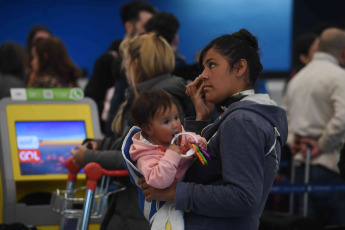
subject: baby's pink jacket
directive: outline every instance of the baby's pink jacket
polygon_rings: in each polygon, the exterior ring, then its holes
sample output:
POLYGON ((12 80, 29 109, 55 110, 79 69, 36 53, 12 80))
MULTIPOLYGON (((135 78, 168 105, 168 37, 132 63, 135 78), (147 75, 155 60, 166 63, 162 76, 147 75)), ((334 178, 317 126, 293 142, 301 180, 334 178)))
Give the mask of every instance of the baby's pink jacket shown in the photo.
MULTIPOLYGON (((130 148, 130 156, 133 162, 135 162, 137 169, 142 173, 145 178, 147 184, 159 189, 163 189, 170 186, 176 177, 179 181, 180 180, 194 159, 195 155, 188 157, 182 157, 177 153, 162 146, 158 145, 149 144, 144 142, 140 140, 140 131, 134 135, 132 139, 133 143, 130 148)), ((193 142, 194 138, 188 135, 181 135, 181 145, 179 146, 184 146, 185 143, 192 143, 186 141, 190 140, 193 142)), ((198 140, 198 142, 203 141, 207 145, 206 139, 194 133, 192 133, 198 140)), ((182 126, 181 125, 182 132, 185 132, 182 126)), ((192 148, 191 144, 189 148, 192 148)))

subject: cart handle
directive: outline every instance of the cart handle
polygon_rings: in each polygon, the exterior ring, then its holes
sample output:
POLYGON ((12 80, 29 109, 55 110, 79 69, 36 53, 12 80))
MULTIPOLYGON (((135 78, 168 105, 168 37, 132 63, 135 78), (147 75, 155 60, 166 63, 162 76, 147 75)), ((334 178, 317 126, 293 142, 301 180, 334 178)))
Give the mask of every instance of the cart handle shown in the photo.
POLYGON ((102 168, 99 164, 95 162, 91 162, 86 165, 84 169, 84 173, 85 173, 87 177, 87 181, 86 188, 94 191, 96 189, 97 183, 97 182, 103 175, 113 177, 121 177, 128 176, 128 172, 125 170, 107 170, 102 168))
POLYGON ((73 161, 73 157, 69 157, 69 159, 68 157, 65 163, 65 165, 69 172, 68 174, 68 178, 67 181, 70 182, 76 182, 77 178, 77 175, 78 173, 81 169, 81 167, 76 166, 73 161))

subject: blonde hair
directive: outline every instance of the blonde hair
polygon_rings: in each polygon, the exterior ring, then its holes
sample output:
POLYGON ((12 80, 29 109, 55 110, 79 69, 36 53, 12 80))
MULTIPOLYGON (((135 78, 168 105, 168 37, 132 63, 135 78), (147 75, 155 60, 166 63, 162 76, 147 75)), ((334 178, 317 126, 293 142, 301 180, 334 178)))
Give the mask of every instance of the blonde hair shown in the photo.
MULTIPOLYGON (((126 70, 130 77, 130 82, 136 97, 138 94, 136 87, 137 84, 151 79, 153 78, 173 71, 175 64, 175 58, 174 53, 171 47, 163 37, 153 32, 144 34, 140 35, 131 40, 124 41, 120 46, 120 51, 123 56, 123 64, 130 62, 130 67, 126 70)), ((112 129, 116 131, 118 134, 122 134, 122 116, 123 110, 127 103, 126 100, 121 106, 114 119, 112 125, 112 129)))

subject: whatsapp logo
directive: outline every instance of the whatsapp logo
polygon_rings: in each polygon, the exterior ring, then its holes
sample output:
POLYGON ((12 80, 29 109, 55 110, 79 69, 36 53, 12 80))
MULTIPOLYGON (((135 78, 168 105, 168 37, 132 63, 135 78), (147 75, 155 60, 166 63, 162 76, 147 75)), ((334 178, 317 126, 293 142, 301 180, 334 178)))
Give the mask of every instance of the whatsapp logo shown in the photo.
POLYGON ((79 100, 83 99, 84 95, 83 91, 79 88, 72 88, 70 91, 70 96, 69 94, 70 99, 75 100, 79 100))

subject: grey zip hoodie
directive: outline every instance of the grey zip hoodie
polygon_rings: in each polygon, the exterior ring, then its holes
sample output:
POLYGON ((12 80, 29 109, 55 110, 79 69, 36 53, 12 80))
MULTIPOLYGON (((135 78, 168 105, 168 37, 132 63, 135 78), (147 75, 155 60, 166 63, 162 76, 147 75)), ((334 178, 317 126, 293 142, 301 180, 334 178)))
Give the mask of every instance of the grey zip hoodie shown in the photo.
MULTIPOLYGON (((230 105, 213 124, 206 127, 202 132, 202 136, 208 140, 208 152, 212 158, 207 166, 203 166, 197 160, 186 173, 185 182, 178 182, 175 198, 176 209, 185 210, 185 229, 232 229, 257 230, 259 226, 259 220, 265 205, 269 192, 278 169, 282 145, 286 142, 288 130, 285 111, 279 107, 265 94, 252 94, 230 105)), ((198 133, 206 123, 202 121, 194 121, 186 119, 184 129, 198 133)))

